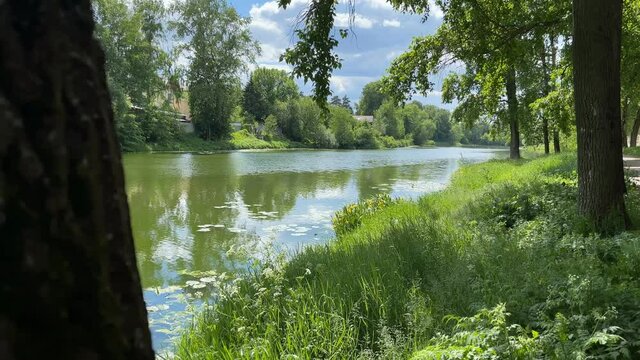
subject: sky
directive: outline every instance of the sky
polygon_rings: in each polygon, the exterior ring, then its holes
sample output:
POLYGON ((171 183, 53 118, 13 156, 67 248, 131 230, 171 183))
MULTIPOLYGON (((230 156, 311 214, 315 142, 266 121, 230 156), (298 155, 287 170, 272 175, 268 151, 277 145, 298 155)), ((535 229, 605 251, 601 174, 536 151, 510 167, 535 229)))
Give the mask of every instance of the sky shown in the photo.
MULTIPOLYGON (((393 59, 407 49, 413 37, 434 33, 441 23, 442 13, 432 6, 432 13, 425 23, 420 15, 404 14, 396 11, 384 0, 355 0, 355 18, 353 26, 354 35, 340 41, 337 52, 342 61, 342 68, 334 71, 331 82, 331 88, 334 94, 341 97, 347 95, 354 102, 360 98, 362 89, 365 84, 378 79, 383 75, 393 59)), ((243 16, 251 18, 250 29, 254 37, 261 44, 262 54, 257 60, 257 66, 288 70, 292 69, 288 64, 279 62, 279 57, 285 49, 294 45, 292 36, 296 17, 308 5, 308 0, 292 0, 291 5, 285 10, 279 8, 276 1, 256 0, 230 0, 230 4, 243 16)), ((348 27, 348 6, 342 0, 338 5, 336 17, 336 29, 348 27)), ((451 109, 452 104, 442 104, 440 91, 435 91, 425 96, 414 96, 415 100, 451 109)), ((298 78, 298 83, 305 94, 311 94, 312 84, 305 84, 298 78)), ((443 75, 438 75, 433 79, 438 90, 443 75)))

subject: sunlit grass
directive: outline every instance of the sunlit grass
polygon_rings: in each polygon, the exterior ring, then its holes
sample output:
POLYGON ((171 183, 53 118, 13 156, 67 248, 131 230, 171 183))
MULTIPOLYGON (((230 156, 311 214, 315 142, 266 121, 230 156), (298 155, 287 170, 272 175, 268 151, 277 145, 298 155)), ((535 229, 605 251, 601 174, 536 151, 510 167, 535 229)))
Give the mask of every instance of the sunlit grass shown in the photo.
MULTIPOLYGON (((177 356, 182 359, 213 359, 336 358, 340 359, 407 358, 416 353, 416 358, 425 359, 434 351, 452 356, 465 349, 465 341, 476 341, 474 351, 509 354, 517 344, 525 355, 516 358, 538 358, 543 354, 594 355, 637 350, 640 324, 640 241, 635 233, 626 233, 605 239, 585 231, 575 210, 575 155, 564 154, 519 161, 494 161, 464 167, 454 175, 448 189, 413 202, 402 201, 379 209, 362 218, 360 224, 327 245, 309 247, 285 263, 277 259, 256 266, 251 277, 236 282, 215 306, 194 320, 193 328, 185 334, 177 345, 177 356), (499 339, 491 338, 492 333, 505 335, 499 339), (455 322, 448 320, 448 314, 457 317, 455 322)), ((637 219, 638 190, 631 188, 628 201, 633 218, 637 219)))

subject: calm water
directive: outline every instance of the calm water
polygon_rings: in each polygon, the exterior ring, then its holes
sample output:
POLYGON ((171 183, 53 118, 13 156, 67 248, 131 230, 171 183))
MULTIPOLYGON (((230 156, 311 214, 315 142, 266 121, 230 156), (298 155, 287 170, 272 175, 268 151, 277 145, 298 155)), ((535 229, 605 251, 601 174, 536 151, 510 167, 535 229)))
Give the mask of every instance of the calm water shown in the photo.
POLYGON ((281 251, 297 250, 307 245, 325 242, 332 237, 331 216, 344 205, 380 193, 388 193, 393 197, 417 197, 422 194, 442 189, 462 162, 485 161, 503 152, 498 150, 454 148, 404 149, 372 151, 296 151, 241 152, 207 155, 183 154, 129 154, 125 156, 126 183, 139 266, 153 334, 154 347, 161 351, 169 349, 172 340, 188 322, 190 310, 198 307, 207 296, 207 289, 222 276, 246 270, 249 258, 257 258, 274 248, 281 251))

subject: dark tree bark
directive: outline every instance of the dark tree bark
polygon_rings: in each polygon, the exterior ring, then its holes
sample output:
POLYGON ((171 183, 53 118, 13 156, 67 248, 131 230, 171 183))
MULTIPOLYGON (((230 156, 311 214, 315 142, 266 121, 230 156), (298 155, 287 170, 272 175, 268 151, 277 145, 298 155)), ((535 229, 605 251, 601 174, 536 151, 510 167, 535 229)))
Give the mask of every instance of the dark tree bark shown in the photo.
POLYGON ((515 70, 511 67, 506 76, 506 90, 508 110, 508 114, 510 126, 510 159, 520 159, 520 140, 518 118, 518 105, 516 83, 516 77, 515 70))
POLYGON ((132 238, 119 149, 115 136, 111 103, 106 85, 103 54, 93 37, 93 22, 89 0, 0 0, 0 355, 0 359, 153 359, 147 315, 139 280, 132 238))
POLYGON ((620 100, 620 68, 621 34, 622 0, 573 0, 574 36, 573 51, 575 108, 576 114, 578 157, 578 203, 580 212, 589 219, 601 230, 621 220, 628 224, 625 210, 624 197, 625 189, 622 156, 620 100))
POLYGON ((640 128, 640 108, 638 108, 634 121, 630 135, 630 146, 632 147, 636 147, 637 145, 637 141, 638 135, 640 128))
POLYGON ((557 128, 554 128, 553 135, 553 141, 554 149, 554 153, 561 153, 560 140, 559 132, 557 128))
MULTIPOLYGON (((543 93, 542 94, 543 97, 548 95, 550 91, 550 75, 548 66, 546 58, 547 54, 544 42, 543 42, 541 54, 541 60, 544 77, 543 93)), ((543 141, 545 154, 550 154, 549 129, 548 119, 545 115, 542 120, 543 141)))

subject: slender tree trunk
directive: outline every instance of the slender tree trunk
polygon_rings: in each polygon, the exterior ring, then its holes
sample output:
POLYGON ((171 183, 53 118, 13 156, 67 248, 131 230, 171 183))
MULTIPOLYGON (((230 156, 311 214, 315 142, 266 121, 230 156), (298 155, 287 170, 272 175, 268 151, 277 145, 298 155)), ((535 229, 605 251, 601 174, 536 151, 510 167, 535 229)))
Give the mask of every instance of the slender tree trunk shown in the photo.
POLYGON ((0 359, 154 359, 143 298, 136 263, 118 143, 115 137, 112 109, 105 78, 103 54, 93 37, 93 19, 89 0, 6 0, 0 2, 0 299, 0 359))
MULTIPOLYGON (((550 91, 550 76, 549 69, 547 65, 546 56, 546 50, 545 45, 543 40, 541 55, 541 59, 544 78, 543 92, 542 96, 544 97, 548 95, 550 91)), ((549 137, 549 129, 548 118, 544 115, 542 121, 543 141, 545 154, 549 154, 550 150, 549 137)))
POLYGON ((561 153, 560 140, 559 132, 557 128, 554 128, 553 135, 553 141, 554 149, 554 153, 561 153))
POLYGON ((519 150, 520 142, 518 116, 518 103, 516 89, 516 78, 515 69, 511 68, 506 75, 506 88, 508 108, 508 113, 510 125, 510 159, 520 159, 520 148, 519 150))
POLYGON ((578 157, 578 206, 581 213, 593 222, 601 230, 607 230, 610 226, 628 224, 624 201, 625 189, 622 156, 620 100, 620 67, 622 0, 573 0, 574 36, 573 51, 575 108, 576 114, 578 157))
POLYGON ((640 128, 640 107, 639 107, 636 113, 636 114, 630 135, 630 146, 632 147, 636 147, 637 145, 637 141, 638 135, 640 128))
MULTIPOLYGON (((556 42, 556 38, 555 34, 550 34, 551 54, 551 68, 554 69, 556 68, 557 52, 556 42)), ((553 126, 553 137, 554 153, 561 153, 560 143, 560 139, 558 126, 556 122, 553 126)))
POLYGON ((626 96, 623 100, 622 111, 621 116, 622 120, 621 125, 621 131, 622 147, 624 148, 628 147, 626 128, 626 125, 629 111, 630 101, 626 96))

